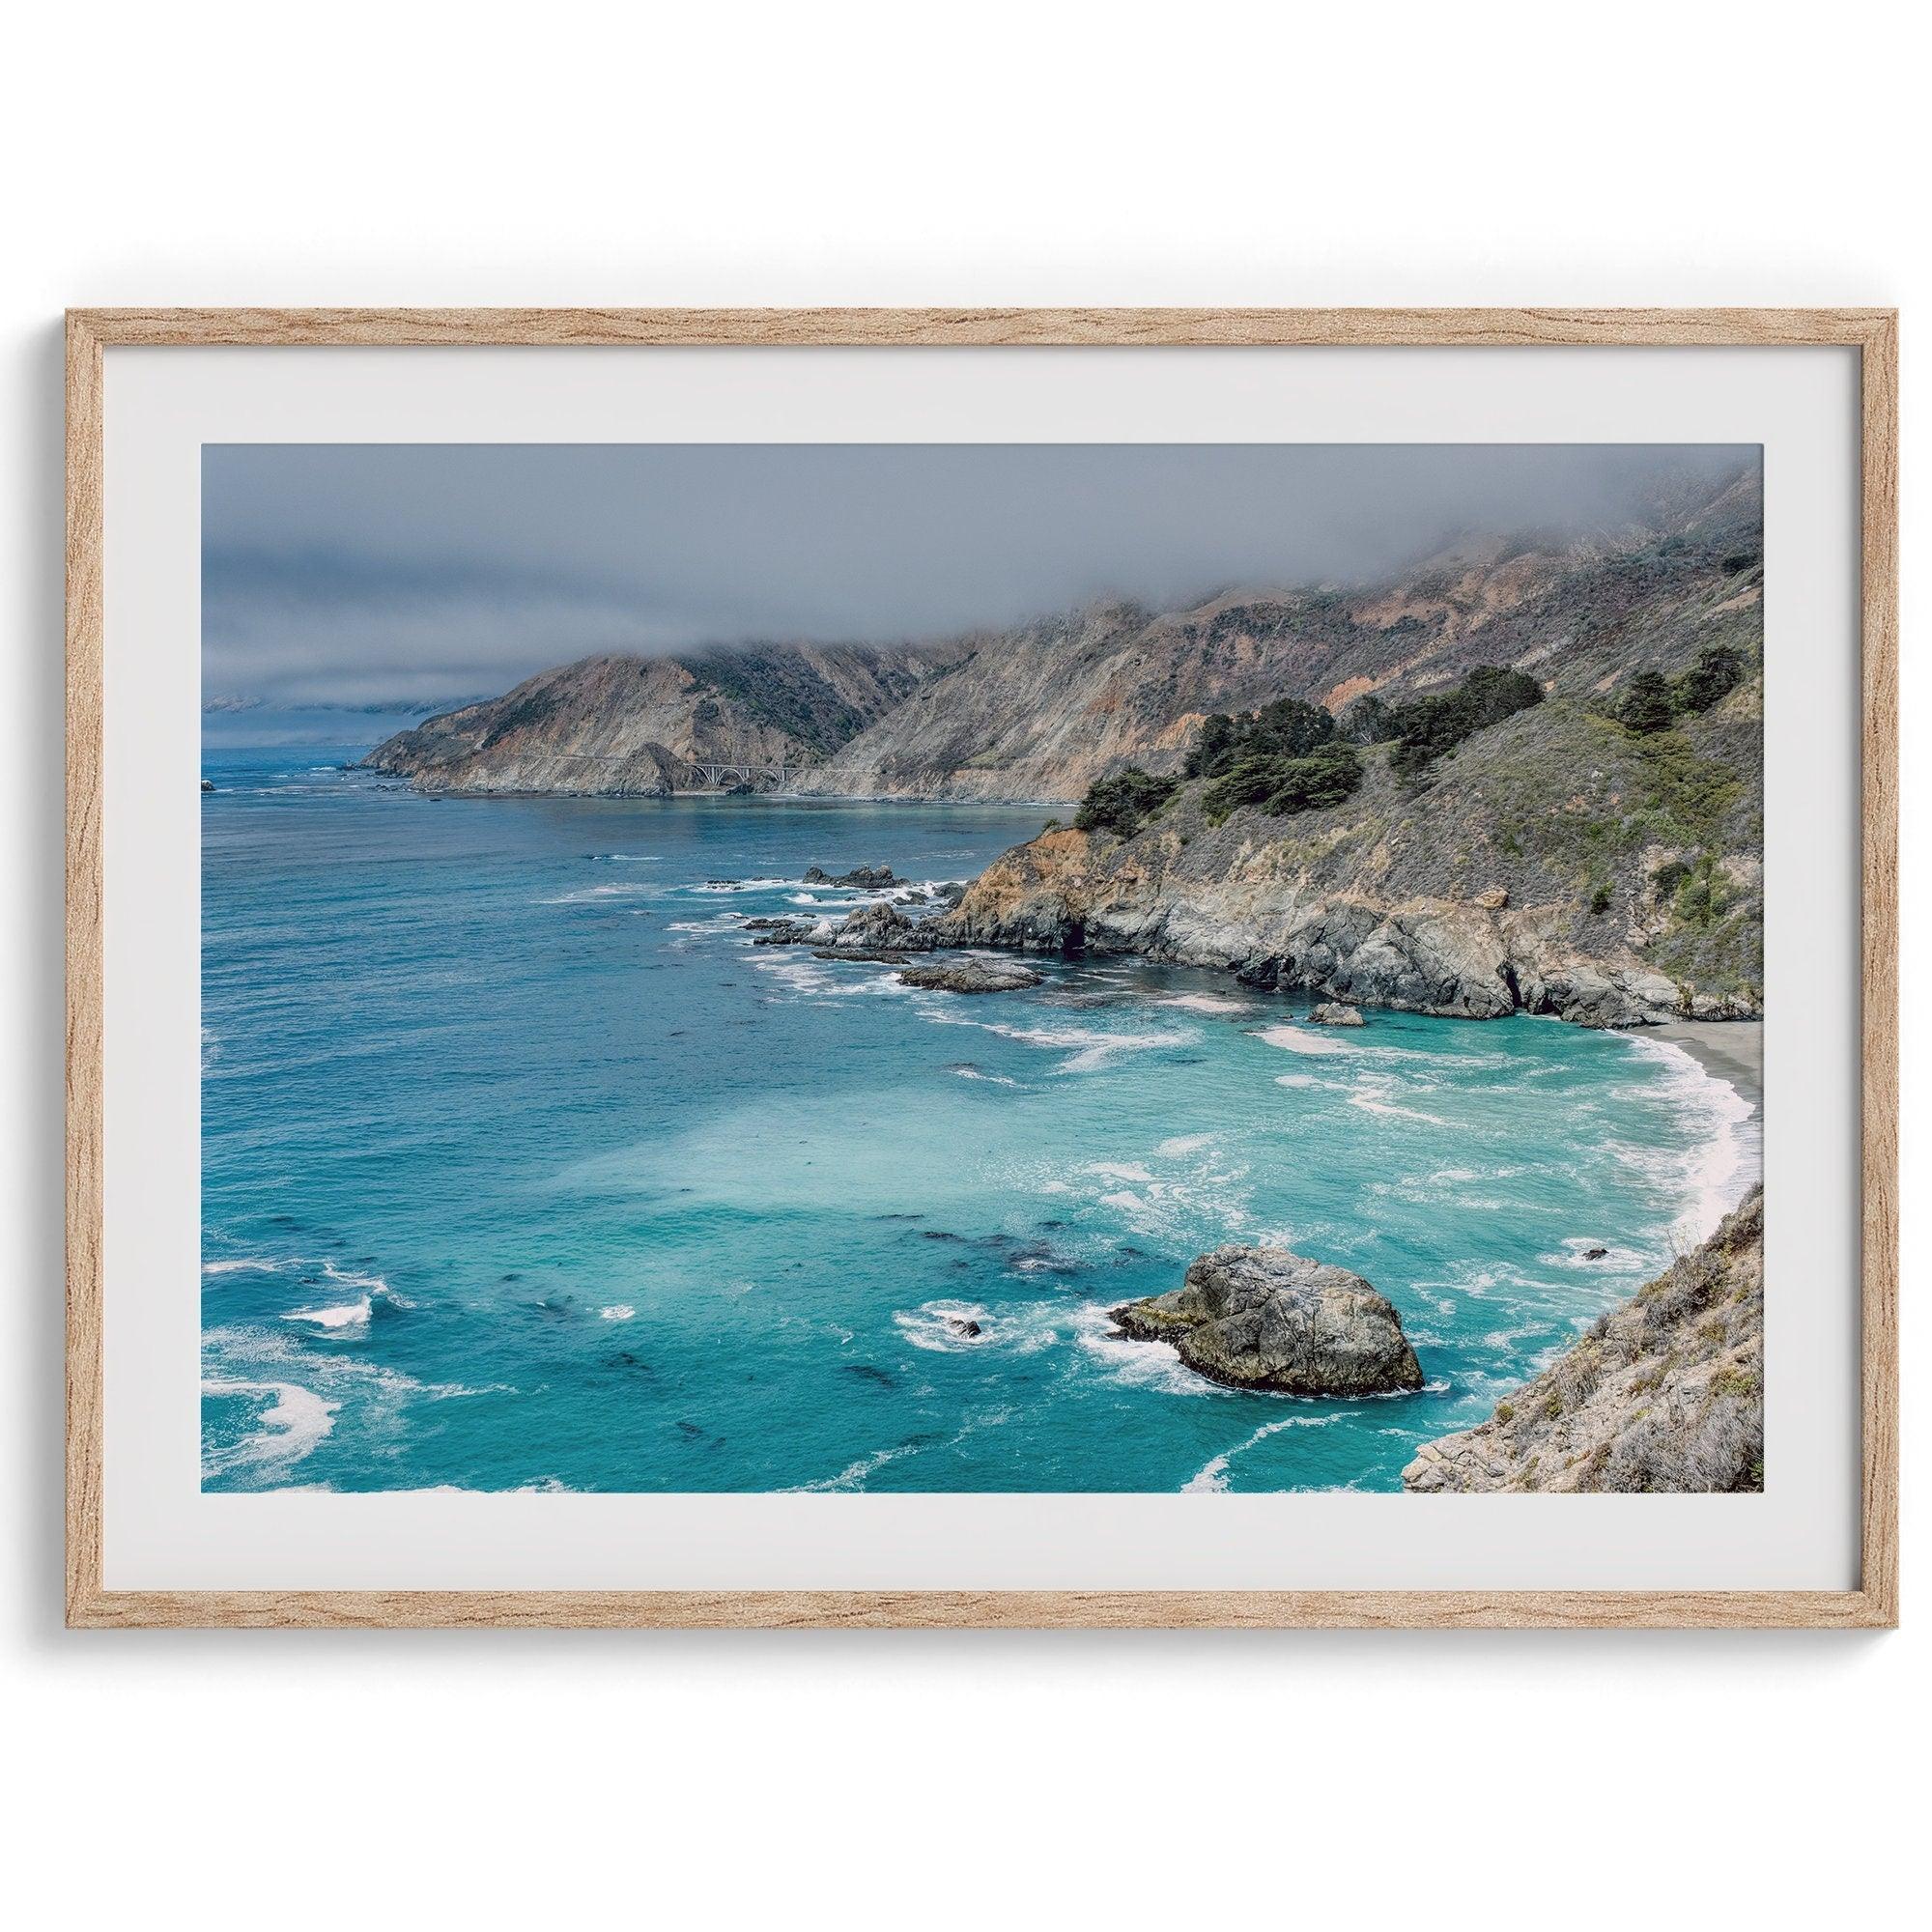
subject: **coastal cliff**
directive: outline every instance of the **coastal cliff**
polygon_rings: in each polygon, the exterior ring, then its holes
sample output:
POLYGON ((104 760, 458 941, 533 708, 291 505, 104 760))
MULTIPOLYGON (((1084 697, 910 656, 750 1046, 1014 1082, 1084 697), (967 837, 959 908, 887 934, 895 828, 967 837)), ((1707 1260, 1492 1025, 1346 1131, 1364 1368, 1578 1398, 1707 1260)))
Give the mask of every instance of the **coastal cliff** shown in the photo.
POLYGON ((1608 695, 1643 668, 1675 671, 1719 639, 1752 653, 1761 639, 1761 491, 1755 467, 1720 483, 1662 491, 1639 523, 1582 538, 1488 538, 1455 546, 1378 584, 1352 589, 1317 586, 1233 589, 1169 612, 1113 599, 1062 617, 973 640, 959 660, 798 779, 795 789, 813 795, 1077 801, 1094 781, 1131 764, 1155 774, 1178 774, 1206 716, 1253 710, 1287 696, 1339 712, 1370 694, 1390 702, 1438 690, 1478 665, 1516 666, 1562 696, 1608 695))
POLYGON ((751 789, 773 789, 780 772, 824 757, 950 662, 945 647, 797 644, 703 651, 656 658, 594 657, 544 671, 498 697, 428 720, 380 745, 363 762, 370 768, 407 778, 419 789, 443 792, 660 797, 708 786, 706 768, 751 789))
POLYGON ((1509 1491, 1710 1492, 1763 1490, 1763 1193, 1760 1187, 1702 1244, 1608 1315, 1551 1367, 1501 1404, 1488 1423, 1425 1445, 1402 1474, 1406 1491, 1427 1493, 1509 1491))
POLYGON ((1749 1018, 1762 1007, 1761 681, 1753 678, 1677 728, 1639 735, 1578 701, 1555 696, 1474 735, 1416 782, 1393 770, 1389 746, 1362 748, 1358 787, 1340 803, 1281 817, 1245 805, 1215 823, 1206 782, 1183 783, 1132 836, 1055 827, 988 867, 940 924, 941 943, 1044 952, 1126 952, 1238 973, 1248 983, 1337 1001, 1483 1019, 1523 1009, 1608 1027, 1677 1018, 1749 1018))
POLYGON ((1761 494, 1755 466, 1719 484, 1664 488, 1636 522, 1583 537, 1492 537, 1460 544, 1373 585, 1234 588, 1167 611, 1114 598, 1027 624, 933 642, 719 646, 659 658, 595 657, 542 672, 501 696, 429 720, 381 745, 366 762, 429 790, 660 796, 725 781, 810 796, 1073 802, 1097 781, 1131 766, 1161 776, 1180 773, 1207 719, 1297 698, 1340 715, 1365 696, 1391 705, 1439 693, 1477 666, 1509 666, 1577 702, 1612 699, 1642 672, 1676 673, 1714 644, 1755 658, 1761 646, 1761 494))

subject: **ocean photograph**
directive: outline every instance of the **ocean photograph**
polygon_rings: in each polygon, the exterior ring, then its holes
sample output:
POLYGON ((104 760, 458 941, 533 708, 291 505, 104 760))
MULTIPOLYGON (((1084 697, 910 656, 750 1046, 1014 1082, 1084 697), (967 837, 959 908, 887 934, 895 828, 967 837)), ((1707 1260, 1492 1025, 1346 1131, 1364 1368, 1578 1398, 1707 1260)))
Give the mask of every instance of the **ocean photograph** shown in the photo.
POLYGON ((202 1477, 206 1490, 759 1492, 1710 1492, 1762 1489, 1762 489, 1755 447, 1519 445, 208 445, 203 456, 202 1477))

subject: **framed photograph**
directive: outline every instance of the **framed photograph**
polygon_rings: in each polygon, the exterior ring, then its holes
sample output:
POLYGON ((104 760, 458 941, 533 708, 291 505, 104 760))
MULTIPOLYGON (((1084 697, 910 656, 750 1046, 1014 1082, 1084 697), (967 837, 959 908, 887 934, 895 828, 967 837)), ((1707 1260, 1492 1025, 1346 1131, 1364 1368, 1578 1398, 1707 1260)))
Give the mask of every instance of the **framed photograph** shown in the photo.
POLYGON ((69 316, 68 1616, 72 1625, 1875 1626, 1896 1622, 1895 317, 1885 311, 219 311, 76 312, 69 316))

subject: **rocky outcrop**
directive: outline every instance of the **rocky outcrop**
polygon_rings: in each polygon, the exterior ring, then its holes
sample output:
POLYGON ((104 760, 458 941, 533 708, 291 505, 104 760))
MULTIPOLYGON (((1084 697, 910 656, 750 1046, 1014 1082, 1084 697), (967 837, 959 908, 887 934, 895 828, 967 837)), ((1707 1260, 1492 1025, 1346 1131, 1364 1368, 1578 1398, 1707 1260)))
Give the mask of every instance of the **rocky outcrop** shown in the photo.
POLYGON ((1189 1266, 1182 1288, 1111 1311, 1120 1328, 1134 1339, 1171 1341, 1187 1366, 1210 1379, 1234 1387, 1306 1397, 1365 1397, 1421 1388, 1422 1373, 1393 1306, 1361 1277, 1280 1248, 1227 1246, 1200 1257, 1189 1266))
POLYGON ((937 941, 933 923, 913 920, 889 901, 880 900, 867 905, 851 914, 835 931, 829 944, 836 952, 891 951, 900 952, 931 950, 937 941))
POLYGON ((905 886, 908 882, 897 878, 890 866, 859 866, 840 875, 831 875, 815 864, 806 869, 802 882, 809 885, 864 890, 887 889, 905 886))
POLYGON ((1325 1002, 1315 1005, 1308 1016, 1314 1024, 1349 1027, 1360 1027, 1366 1024, 1358 1009, 1332 1002, 1325 1002))
POLYGON ((1039 985, 1043 976, 1012 961, 990 961, 972 959, 925 961, 906 968, 898 977, 901 983, 916 988, 971 994, 1011 991, 1039 985))
POLYGON ((824 758, 956 657, 956 647, 797 644, 705 650, 653 658, 593 657, 541 672, 499 697, 436 717, 384 742, 363 762, 372 768, 405 777, 419 789, 436 792, 656 797, 708 787, 771 789, 782 770, 824 758))
POLYGON ((1127 952, 1236 973, 1245 984, 1342 1004, 1486 1019, 1526 1009, 1596 1026, 1634 1026, 1669 1018, 1748 1018, 1762 1008, 1760 684, 1752 680, 1709 713, 1651 741, 1573 701, 1553 698, 1471 738, 1416 785, 1397 778, 1381 746, 1363 749, 1361 786, 1343 804, 1277 818, 1250 806, 1213 822, 1198 782, 1187 784, 1132 838, 1057 827, 996 860, 938 924, 942 943, 1057 952, 1127 952))
POLYGON ((1403 1472, 1405 1489, 1423 1493, 1510 1491, 1707 1492, 1763 1489, 1763 1196, 1761 1187, 1723 1222, 1712 1237, 1602 1320, 1553 1366, 1497 1406, 1492 1418, 1477 1428, 1426 1444, 1403 1472))

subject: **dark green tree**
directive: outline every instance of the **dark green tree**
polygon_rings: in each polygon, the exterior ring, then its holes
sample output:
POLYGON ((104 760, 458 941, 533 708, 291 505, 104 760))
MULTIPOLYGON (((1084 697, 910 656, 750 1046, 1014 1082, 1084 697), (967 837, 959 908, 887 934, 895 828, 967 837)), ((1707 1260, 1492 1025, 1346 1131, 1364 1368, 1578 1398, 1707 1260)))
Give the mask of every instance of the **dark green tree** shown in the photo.
POLYGON ((1084 831, 1108 830, 1124 838, 1133 837, 1171 798, 1180 782, 1177 778, 1151 775, 1140 768, 1131 766, 1094 782, 1076 811, 1075 826, 1084 831))
POLYGON ((1707 646, 1677 681, 1674 696, 1678 710, 1693 714, 1706 712, 1745 681, 1749 668, 1748 659, 1739 647, 1724 642, 1707 646))
POLYGON ((1618 719, 1627 730, 1637 735, 1650 735, 1668 729, 1673 721, 1674 711, 1670 686, 1662 674, 1653 669, 1638 671, 1633 678, 1618 708, 1618 719))
POLYGON ((1449 753, 1472 735, 1544 700, 1542 685, 1528 674, 1502 667, 1486 666, 1471 669, 1455 690, 1413 700, 1393 709, 1398 740, 1390 755, 1391 771, 1411 783, 1423 781, 1435 759, 1449 753))

